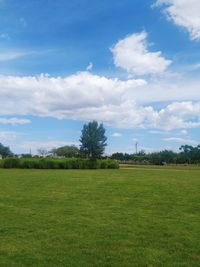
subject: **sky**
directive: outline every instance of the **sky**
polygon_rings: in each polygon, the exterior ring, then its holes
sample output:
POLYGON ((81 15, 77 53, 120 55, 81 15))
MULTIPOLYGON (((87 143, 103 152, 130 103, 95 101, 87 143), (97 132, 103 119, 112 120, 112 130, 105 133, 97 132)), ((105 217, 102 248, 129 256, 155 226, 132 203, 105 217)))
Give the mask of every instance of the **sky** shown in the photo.
POLYGON ((73 144, 79 146, 79 139, 83 125, 94 119, 104 123, 108 139, 107 154, 118 152, 135 153, 135 143, 138 142, 138 149, 149 152, 167 149, 177 151, 182 144, 196 145, 200 143, 200 0, 92 0, 73 0, 69 1, 61 0, 0 0, 0 143, 9 146, 14 153, 35 153, 41 148, 49 150, 56 147, 73 144))

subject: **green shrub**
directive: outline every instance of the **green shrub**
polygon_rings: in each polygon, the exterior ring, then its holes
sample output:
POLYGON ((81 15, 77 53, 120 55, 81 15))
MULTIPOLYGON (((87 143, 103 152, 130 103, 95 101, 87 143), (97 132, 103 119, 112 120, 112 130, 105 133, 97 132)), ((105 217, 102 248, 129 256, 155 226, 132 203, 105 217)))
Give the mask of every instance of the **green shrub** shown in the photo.
POLYGON ((15 158, 7 158, 2 160, 1 159, 0 166, 2 168, 14 168, 35 169, 98 169, 100 168, 105 169, 109 168, 110 169, 114 169, 119 168, 119 165, 117 161, 108 159, 96 160, 85 159, 77 158, 65 158, 61 159, 51 158, 19 158, 21 159, 15 158))
POLYGON ((5 168, 19 168, 20 166, 20 160, 16 158, 7 158, 3 160, 2 161, 2 167, 5 168))
POLYGON ((108 163, 107 168, 110 169, 115 169, 119 168, 119 165, 117 161, 111 160, 107 160, 107 165, 108 163))

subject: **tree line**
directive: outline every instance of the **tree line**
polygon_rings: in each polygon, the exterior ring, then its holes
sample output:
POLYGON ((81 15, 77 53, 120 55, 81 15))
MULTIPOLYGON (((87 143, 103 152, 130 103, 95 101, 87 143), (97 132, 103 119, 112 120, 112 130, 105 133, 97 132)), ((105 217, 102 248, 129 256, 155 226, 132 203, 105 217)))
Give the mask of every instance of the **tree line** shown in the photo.
MULTIPOLYGON (((108 158, 120 161, 121 162, 130 162, 138 164, 152 164, 156 165, 173 164, 200 164, 200 145, 196 146, 196 147, 188 145, 182 145, 179 150, 179 152, 175 152, 170 150, 165 150, 158 152, 149 153, 145 153, 145 151, 140 151, 139 153, 131 154, 118 152, 114 153, 110 156, 105 156, 104 153, 106 145, 107 138, 105 134, 105 129, 102 123, 100 125, 96 120, 84 125, 81 134, 79 141, 80 141, 80 148, 73 145, 69 146, 64 146, 47 151, 44 149, 39 149, 39 153, 42 157, 46 156, 53 157, 78 158, 85 158, 93 160, 104 158, 108 158)), ((15 156, 10 149, 10 148, 0 143, 0 155, 2 158, 11 157, 15 156)), ((25 154, 21 156, 24 158, 33 157, 29 154, 25 154)))
POLYGON ((179 152, 175 152, 170 150, 165 150, 157 152, 147 153, 143 151, 140 152, 136 154, 120 153, 119 152, 112 154, 110 158, 113 159, 118 160, 122 162, 132 162, 138 164, 151 164, 155 165, 176 164, 200 164, 200 145, 196 146, 196 147, 188 145, 183 145, 179 148, 179 152))

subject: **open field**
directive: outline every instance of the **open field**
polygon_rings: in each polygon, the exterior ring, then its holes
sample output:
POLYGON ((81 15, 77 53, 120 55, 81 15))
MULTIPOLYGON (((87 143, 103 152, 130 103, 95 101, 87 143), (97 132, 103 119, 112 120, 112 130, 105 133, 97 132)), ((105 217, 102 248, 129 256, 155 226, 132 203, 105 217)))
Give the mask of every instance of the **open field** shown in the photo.
POLYGON ((158 165, 154 165, 146 164, 148 165, 134 164, 119 164, 120 168, 123 169, 132 169, 149 170, 158 170, 163 171, 168 170, 172 171, 172 170, 176 171, 177 170, 187 171, 194 170, 199 170, 200 172, 200 165, 188 165, 184 164, 174 165, 170 165, 168 164, 164 166, 158 165))
POLYGON ((200 266, 200 169, 196 168, 191 169, 183 168, 142 168, 111 170, 32 170, 0 169, 0 266, 35 266, 39 267, 62 266, 75 266, 79 267, 102 266, 113 267, 111 266, 130 267, 181 266, 196 267, 200 266))

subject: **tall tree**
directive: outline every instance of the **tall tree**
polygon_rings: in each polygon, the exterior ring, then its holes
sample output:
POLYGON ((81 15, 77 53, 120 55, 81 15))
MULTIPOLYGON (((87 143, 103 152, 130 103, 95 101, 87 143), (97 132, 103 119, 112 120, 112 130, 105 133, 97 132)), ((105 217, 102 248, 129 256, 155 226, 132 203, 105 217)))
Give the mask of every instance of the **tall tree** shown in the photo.
POLYGON ((107 145, 106 140, 107 142, 107 138, 105 135, 105 129, 103 125, 104 124, 98 124, 98 122, 97 121, 93 121, 86 124, 83 127, 81 136, 79 141, 81 142, 80 150, 81 154, 87 157, 92 159, 96 159, 100 158, 103 154, 107 145))
POLYGON ((8 157, 13 156, 13 154, 10 149, 11 148, 7 147, 0 143, 0 154, 4 159, 4 157, 8 157))

